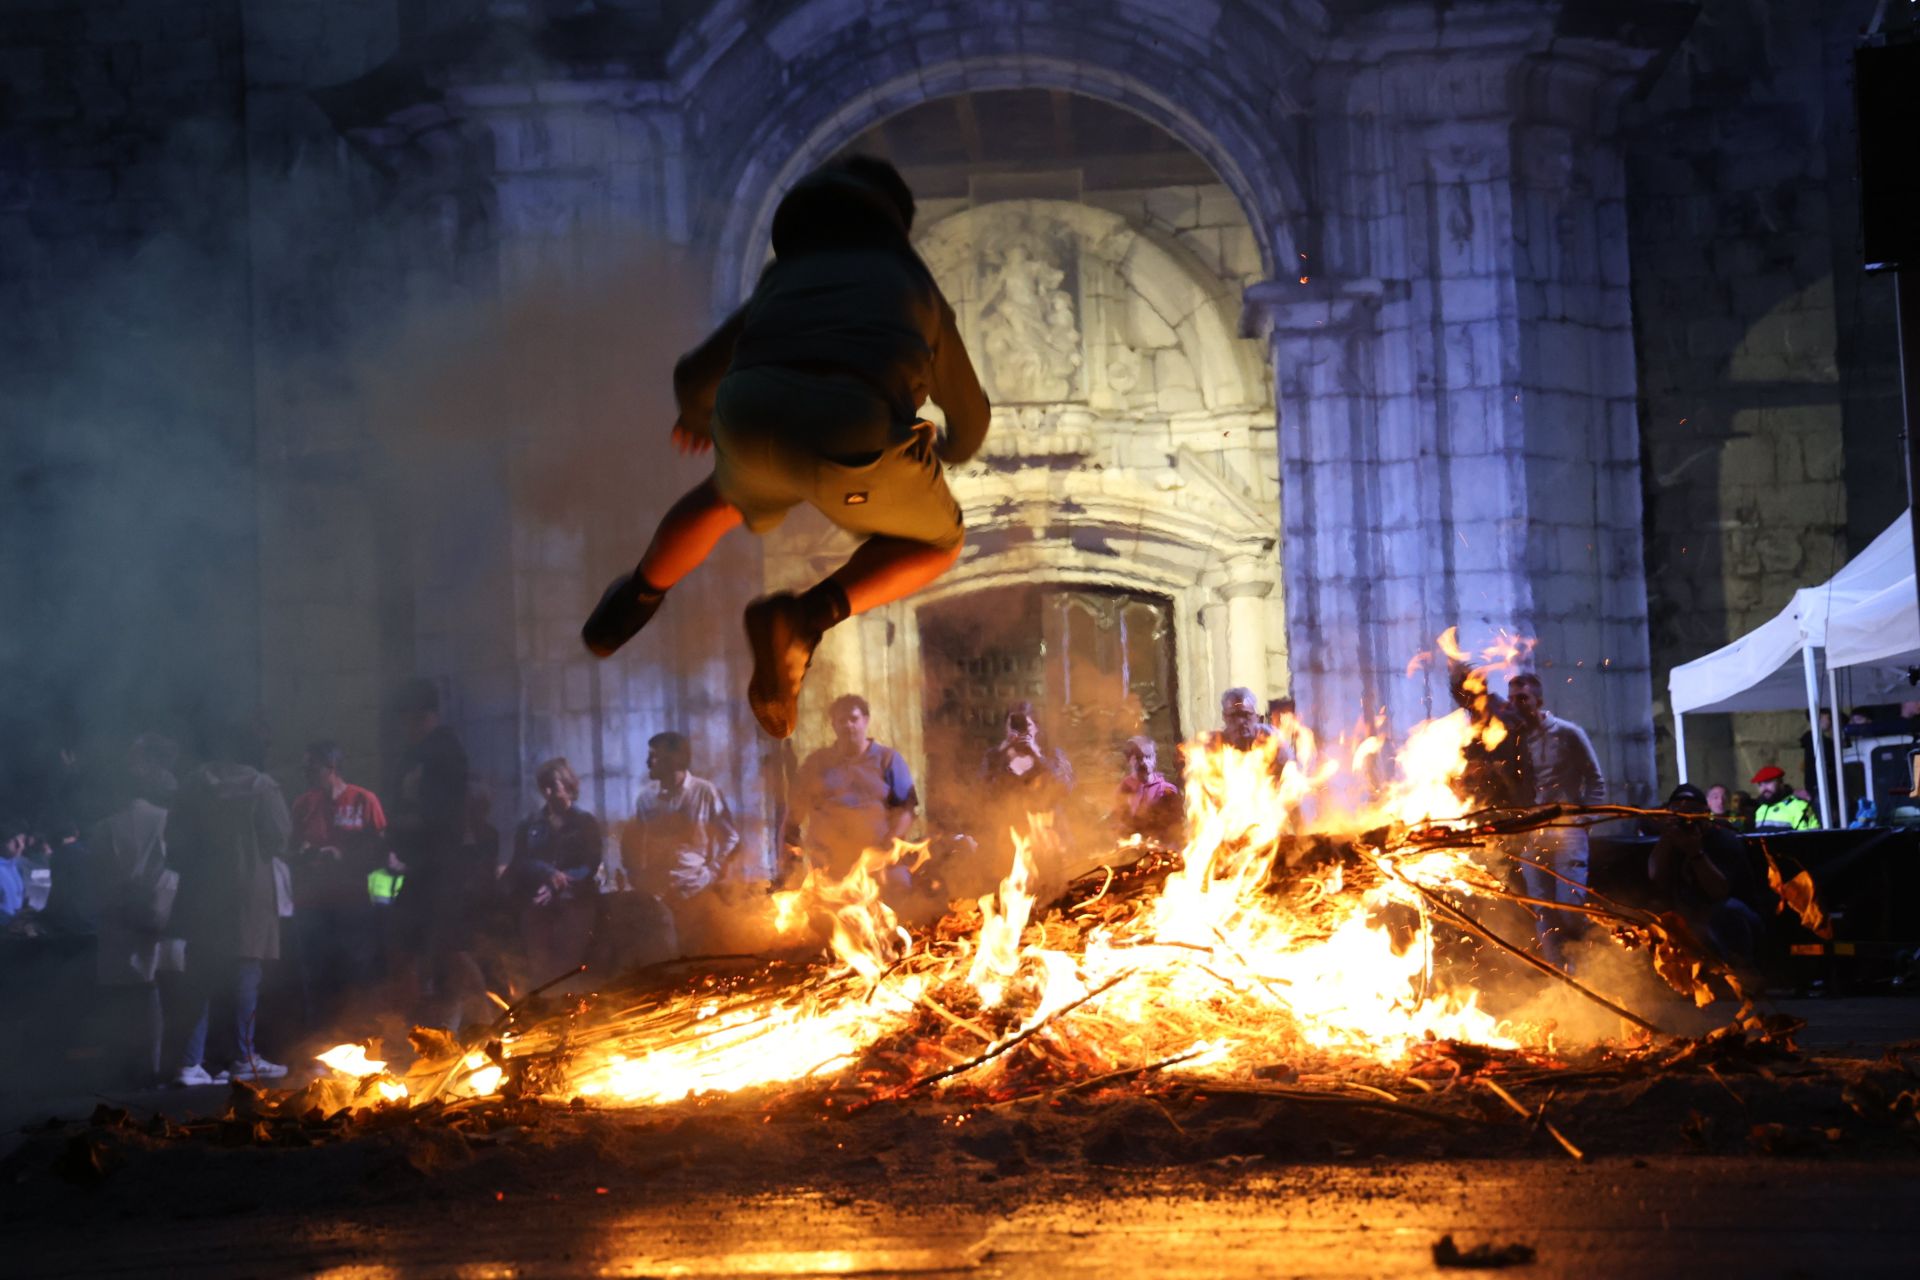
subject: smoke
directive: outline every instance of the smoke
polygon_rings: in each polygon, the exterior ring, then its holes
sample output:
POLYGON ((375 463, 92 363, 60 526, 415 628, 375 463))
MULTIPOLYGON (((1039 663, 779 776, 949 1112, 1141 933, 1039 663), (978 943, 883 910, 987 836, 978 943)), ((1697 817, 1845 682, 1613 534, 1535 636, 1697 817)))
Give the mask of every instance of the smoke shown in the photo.
MULTIPOLYGON (((244 279, 231 226, 211 225, 204 216, 162 228, 115 261, 102 261, 61 281, 10 281, 7 292, 32 320, 31 336, 0 355, 0 416, 8 442, 0 514, 7 553, 0 565, 7 621, 0 631, 0 689, 14 781, 29 788, 36 780, 18 756, 38 746, 75 746, 90 734, 154 722, 178 733, 191 718, 231 713, 246 703, 258 624, 252 608, 253 450, 244 279)), ((196 163, 213 148, 203 129, 187 129, 170 146, 162 163, 196 163)))
MULTIPOLYGON (((683 250, 648 238, 606 233, 577 237, 572 246, 592 270, 533 276, 494 300, 462 297, 409 313, 376 344, 363 344, 353 359, 353 381, 388 462, 413 480, 431 476, 450 455, 478 448, 511 452, 517 510, 550 523, 578 522, 607 513, 631 516, 677 496, 705 463, 674 464, 667 440, 674 413, 669 372, 675 359, 704 335, 709 320, 703 271, 683 250)), ((644 539, 643 520, 632 519, 630 532, 644 539)), ((430 508, 422 522, 444 511, 430 508)))
MULTIPOLYGON (((1661 1027, 1665 1031, 1678 1034, 1691 1029, 1691 1005, 1657 976, 1645 949, 1629 950, 1603 929, 1594 928, 1565 944, 1564 953, 1571 975, 1585 988, 1661 1027)), ((1481 986, 1499 1006, 1502 1018, 1521 1025, 1549 1028, 1558 1044, 1578 1045, 1631 1038, 1639 1029, 1565 983, 1542 978, 1532 970, 1498 960, 1508 973, 1481 986)), ((1531 936, 1530 919, 1506 932, 1507 939, 1524 944, 1531 936)))
MULTIPOLYGON (((302 743, 324 735, 348 746, 347 776, 386 794, 396 744, 383 709, 398 683, 418 673, 442 680, 480 780, 508 830, 534 801, 519 784, 535 759, 563 753, 596 778, 595 803, 614 826, 630 812, 650 732, 691 730, 701 766, 738 805, 758 782, 753 761, 723 750, 741 725, 739 655, 712 638, 737 635, 738 603, 759 587, 757 556, 743 535, 708 565, 706 586, 679 591, 645 657, 605 664, 586 688, 575 630, 605 580, 636 559, 658 514, 708 468, 671 454, 671 363, 710 324, 705 265, 681 248, 625 231, 577 232, 544 259, 478 256, 485 284, 420 267, 437 257, 422 225, 353 208, 358 165, 334 141, 248 171, 241 121, 217 118, 180 122, 121 179, 106 232, 48 203, 37 208, 32 235, 0 246, 0 275, 14 340, 0 346, 0 608, 0 811, 93 822, 123 799, 122 765, 134 734, 156 729, 192 748, 212 724, 257 721, 272 731, 271 765, 292 797, 302 743), (80 785, 59 776, 57 747, 79 748, 80 785)), ((287 990, 269 990, 263 1021, 269 1049, 283 1053, 294 1015, 287 990)), ((52 1046, 88 1035, 68 1010, 46 1009, 39 1031, 52 1046)), ((291 946, 277 980, 291 988, 291 946)))

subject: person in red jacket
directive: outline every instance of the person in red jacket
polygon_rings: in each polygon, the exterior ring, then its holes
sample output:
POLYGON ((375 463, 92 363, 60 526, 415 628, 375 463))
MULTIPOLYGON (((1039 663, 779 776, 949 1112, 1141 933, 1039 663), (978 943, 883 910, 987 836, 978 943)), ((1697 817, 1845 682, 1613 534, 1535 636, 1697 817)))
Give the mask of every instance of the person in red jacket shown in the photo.
POLYGON ((393 869, 387 841, 387 816, 375 793, 344 780, 340 769, 345 755, 337 743, 322 739, 307 746, 304 769, 310 789, 295 798, 291 811, 295 913, 293 917, 306 1031, 313 1034, 332 1024, 352 996, 373 984, 378 950, 377 919, 368 880, 375 869, 393 869))
POLYGON ((897 171, 883 160, 855 156, 809 173, 782 200, 771 227, 775 256, 748 302, 674 369, 679 414, 671 436, 682 452, 715 452, 714 473, 668 510, 636 569, 612 582, 582 629, 583 642, 596 656, 608 657, 646 625, 671 587, 702 562, 725 533, 743 523, 757 535, 769 531, 795 506, 806 502, 863 542, 845 565, 804 593, 774 593, 748 605, 744 620, 755 663, 748 702, 768 734, 784 739, 793 732, 798 689, 821 637, 834 624, 919 590, 958 559, 965 529, 942 467, 971 459, 984 442, 990 411, 948 303, 909 241, 915 201, 897 171), (947 415, 944 437, 918 414, 929 398, 947 415))

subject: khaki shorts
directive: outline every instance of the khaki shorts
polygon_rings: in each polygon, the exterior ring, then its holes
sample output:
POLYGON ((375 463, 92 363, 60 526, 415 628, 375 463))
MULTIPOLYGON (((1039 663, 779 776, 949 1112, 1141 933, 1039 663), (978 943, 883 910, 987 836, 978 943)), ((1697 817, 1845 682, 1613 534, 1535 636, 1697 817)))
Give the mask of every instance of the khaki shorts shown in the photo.
POLYGON ((884 422, 885 409, 871 392, 848 379, 757 369, 723 379, 713 421, 715 452, 714 481, 719 494, 743 513, 748 529, 762 534, 776 526, 794 505, 810 503, 837 526, 861 537, 889 536, 945 548, 957 545, 964 536, 963 514, 948 488, 936 450, 935 427, 924 421, 894 430, 884 422), (847 415, 881 416, 874 433, 906 434, 863 458, 840 462, 811 450, 802 441, 827 437, 830 428, 821 419, 838 411, 847 415), (782 397, 784 421, 772 422, 764 406, 775 391, 782 397))

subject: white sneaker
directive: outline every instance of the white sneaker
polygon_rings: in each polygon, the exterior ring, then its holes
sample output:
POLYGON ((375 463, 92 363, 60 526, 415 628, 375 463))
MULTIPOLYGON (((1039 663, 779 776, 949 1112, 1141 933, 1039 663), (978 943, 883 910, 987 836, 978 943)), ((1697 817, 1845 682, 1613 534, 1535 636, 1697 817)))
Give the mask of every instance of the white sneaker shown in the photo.
POLYGON ((203 1066, 197 1064, 180 1069, 173 1082, 176 1087, 193 1087, 227 1083, 230 1074, 225 1071, 214 1074, 208 1073, 203 1066))
POLYGON ((257 1080, 278 1079, 286 1076, 289 1070, 286 1066, 256 1057, 245 1061, 236 1061, 223 1076, 236 1080, 250 1081, 257 1080))

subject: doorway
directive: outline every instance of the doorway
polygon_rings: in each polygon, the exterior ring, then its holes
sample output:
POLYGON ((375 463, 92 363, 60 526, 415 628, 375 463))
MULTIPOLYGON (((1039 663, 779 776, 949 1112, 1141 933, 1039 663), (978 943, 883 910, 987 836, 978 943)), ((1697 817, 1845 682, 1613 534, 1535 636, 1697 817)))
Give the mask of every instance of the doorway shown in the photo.
POLYGON ((918 610, 924 691, 928 818, 935 830, 968 830, 968 798, 983 757, 1003 737, 1005 712, 1013 701, 1032 701, 1045 746, 1063 749, 1078 776, 1072 806, 1075 824, 1098 823, 1109 806, 1121 772, 1120 745, 1131 735, 1146 734, 1159 745, 1162 770, 1177 779, 1182 731, 1179 723, 1173 610, 1167 597, 1117 588, 1073 585, 1024 585, 978 590, 918 610))

